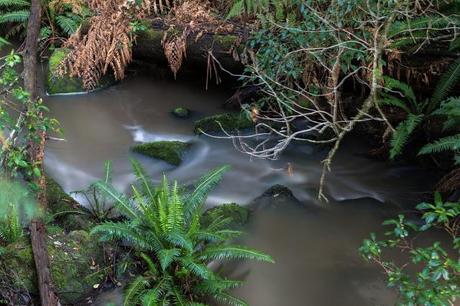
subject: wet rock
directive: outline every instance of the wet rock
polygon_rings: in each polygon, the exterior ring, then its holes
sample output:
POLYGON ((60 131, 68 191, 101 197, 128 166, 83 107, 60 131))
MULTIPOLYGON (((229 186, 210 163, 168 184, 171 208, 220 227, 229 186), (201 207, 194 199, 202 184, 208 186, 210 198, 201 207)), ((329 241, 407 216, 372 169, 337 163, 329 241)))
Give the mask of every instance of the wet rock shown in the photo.
MULTIPOLYGON (((66 76, 61 76, 58 74, 59 66, 69 52, 69 50, 64 48, 59 48, 54 50, 49 59, 48 66, 48 73, 46 81, 46 90, 49 95, 68 94, 75 94, 89 92, 83 86, 82 82, 79 78, 66 76)), ((115 82, 114 77, 110 75, 102 77, 96 89, 107 87, 115 82)))
POLYGON ((171 164, 176 166, 180 165, 182 161, 182 157, 185 152, 190 146, 190 144, 184 142, 176 141, 158 141, 137 145, 132 147, 132 151, 141 154, 154 158, 160 159, 165 161, 171 164))
POLYGON ((221 132, 222 129, 228 132, 233 132, 239 130, 247 129, 253 127, 254 125, 253 121, 248 118, 240 113, 224 113, 216 115, 207 117, 200 120, 196 121, 194 127, 194 131, 196 134, 216 132, 221 132))
POLYGON ((176 117, 178 118, 185 119, 190 118, 191 112, 189 109, 182 107, 178 107, 174 109, 173 109, 171 113, 176 117))
POLYGON ((218 218, 230 218, 231 220, 229 227, 234 228, 238 228, 243 226, 247 224, 249 220, 250 216, 250 210, 243 206, 233 203, 228 204, 224 204, 208 209, 203 215, 201 219, 201 224, 205 227, 211 225, 212 221, 218 218))
POLYGON ((267 190, 260 196, 255 199, 249 204, 249 208, 254 211, 265 209, 271 209, 281 207, 288 205, 293 205, 306 206, 295 197, 290 189, 282 185, 274 185, 267 190))

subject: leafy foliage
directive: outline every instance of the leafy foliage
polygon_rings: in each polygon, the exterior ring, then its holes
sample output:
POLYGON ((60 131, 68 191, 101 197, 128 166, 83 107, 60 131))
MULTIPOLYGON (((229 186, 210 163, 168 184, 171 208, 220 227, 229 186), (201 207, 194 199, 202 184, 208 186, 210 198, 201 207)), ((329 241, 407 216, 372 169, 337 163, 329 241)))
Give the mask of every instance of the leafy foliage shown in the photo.
POLYGON ((246 305, 245 302, 231 296, 226 291, 241 285, 241 282, 223 278, 207 267, 211 261, 218 260, 252 259, 273 262, 270 256, 246 247, 227 244, 228 240, 238 236, 242 232, 227 229, 226 224, 230 221, 223 218, 217 218, 208 226, 203 226, 200 221, 203 211, 203 204, 210 191, 220 180, 227 167, 222 167, 208 173, 195 184, 195 189, 181 196, 177 182, 171 183, 164 177, 159 187, 153 186, 152 181, 138 162, 132 159, 133 169, 138 181, 132 188, 133 195, 130 199, 125 195, 118 192, 109 184, 102 182, 96 184, 98 188, 112 198, 116 206, 128 219, 123 222, 107 222, 97 226, 92 231, 92 235, 98 235, 102 241, 114 240, 125 241, 136 250, 145 263, 146 269, 144 274, 131 283, 125 295, 125 305, 156 305, 160 303, 184 305, 190 305, 197 302, 204 302, 207 297, 212 297, 217 300, 235 305, 246 305))
POLYGON ((387 276, 389 286, 397 288, 400 294, 400 301, 402 305, 452 305, 460 295, 460 241, 459 234, 460 202, 444 202, 437 192, 433 203, 421 203, 416 208, 422 213, 423 225, 417 225, 410 221, 403 215, 399 215, 397 219, 388 220, 384 222, 384 226, 390 226, 391 230, 386 233, 387 239, 379 241, 373 232, 370 238, 363 241, 360 251, 364 258, 374 262, 381 266, 387 276), (451 244, 446 248, 438 241, 428 246, 420 246, 409 238, 413 234, 422 233, 431 228, 438 228, 443 230, 449 237, 451 244), (410 263, 399 265, 387 258, 386 249, 397 249, 408 252, 410 263))
MULTIPOLYGON (((51 131, 58 131, 58 121, 41 115, 48 110, 42 100, 32 101, 29 94, 19 84, 20 79, 15 67, 21 63, 21 57, 13 51, 1 59, 3 68, 0 75, 0 84, 3 90, 0 102, 0 142, 2 145, 0 149, 0 160, 1 170, 0 174, 9 177, 24 177, 33 181, 31 178, 41 177, 40 165, 32 161, 28 148, 30 144, 39 141, 37 134, 38 131, 48 132, 51 131)), ((33 184, 30 186, 36 188, 33 184)))

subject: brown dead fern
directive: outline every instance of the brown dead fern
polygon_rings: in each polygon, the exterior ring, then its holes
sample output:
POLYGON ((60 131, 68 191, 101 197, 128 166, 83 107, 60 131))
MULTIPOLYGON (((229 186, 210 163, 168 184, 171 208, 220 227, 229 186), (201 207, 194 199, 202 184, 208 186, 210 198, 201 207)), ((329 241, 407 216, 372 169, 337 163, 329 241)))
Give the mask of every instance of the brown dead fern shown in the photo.
POLYGON ((162 44, 164 49, 164 53, 167 60, 170 68, 174 75, 174 78, 176 78, 178 72, 186 56, 186 51, 187 31, 183 31, 181 35, 176 35, 169 37, 166 31, 164 38, 163 36, 162 44))
POLYGON ((126 67, 132 59, 132 46, 134 39, 131 26, 131 21, 134 18, 143 18, 149 15, 152 4, 149 0, 145 0, 138 6, 134 1, 124 0, 88 0, 88 8, 96 14, 89 19, 89 27, 86 33, 82 33, 82 27, 63 45, 70 50, 60 67, 59 73, 82 79, 84 88, 88 90, 94 89, 97 85, 102 76, 106 74, 110 68, 113 72, 115 79, 120 80, 124 78, 126 67))

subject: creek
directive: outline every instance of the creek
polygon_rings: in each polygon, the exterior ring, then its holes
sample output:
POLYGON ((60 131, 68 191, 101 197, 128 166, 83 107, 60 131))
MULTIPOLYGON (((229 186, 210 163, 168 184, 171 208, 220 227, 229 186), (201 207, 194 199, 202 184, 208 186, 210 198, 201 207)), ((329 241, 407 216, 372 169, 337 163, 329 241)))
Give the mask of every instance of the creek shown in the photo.
POLYGON ((342 147, 333 163, 333 171, 327 176, 326 187, 330 199, 330 203, 320 203, 315 199, 325 150, 306 144, 294 144, 276 161, 253 159, 235 149, 231 141, 193 135, 193 120, 224 111, 220 107, 231 93, 220 89, 204 90, 202 81, 181 82, 159 80, 145 75, 135 75, 112 87, 86 95, 54 96, 45 98, 53 116, 60 121, 66 141, 48 141, 45 161, 46 171, 68 192, 82 189, 102 176, 104 161, 112 160, 115 186, 124 191, 134 179, 128 158, 139 159, 157 183, 163 174, 185 185, 211 169, 224 164, 230 165, 231 169, 208 199, 207 206, 233 202, 245 205, 277 183, 288 187, 303 205, 286 205, 258 213, 247 230, 246 243, 272 255, 277 264, 243 263, 233 266, 231 274, 245 278, 247 282, 244 287, 235 291, 236 295, 245 299, 253 306, 298 305, 389 305, 395 302, 395 293, 386 288, 383 275, 378 268, 363 261, 357 250, 362 240, 372 231, 379 231, 382 221, 421 198, 421 192, 429 189, 431 181, 422 170, 405 165, 394 165, 369 159, 364 156, 367 148, 354 140, 348 140, 342 147), (178 167, 130 152, 130 147, 138 143, 158 140, 180 140, 192 143, 192 147, 185 155, 182 164, 178 167), (190 119, 175 118, 170 112, 177 106, 189 108, 193 113, 190 119))

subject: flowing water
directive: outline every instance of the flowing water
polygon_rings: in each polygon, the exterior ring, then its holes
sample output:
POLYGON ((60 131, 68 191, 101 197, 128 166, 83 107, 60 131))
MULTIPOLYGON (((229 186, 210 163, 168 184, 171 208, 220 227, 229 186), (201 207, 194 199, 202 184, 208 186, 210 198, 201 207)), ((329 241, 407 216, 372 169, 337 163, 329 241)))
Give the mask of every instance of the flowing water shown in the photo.
POLYGON ((345 143, 334 162, 333 169, 327 180, 327 190, 331 200, 329 204, 317 203, 315 191, 318 185, 324 151, 308 145, 294 145, 277 161, 255 160, 235 150, 231 141, 193 135, 193 121, 206 115, 222 112, 220 105, 229 97, 228 93, 216 90, 204 91, 202 83, 158 80, 142 75, 132 77, 108 89, 86 95, 48 97, 47 102, 53 116, 61 122, 66 141, 48 142, 45 165, 47 172, 59 182, 67 192, 81 189, 102 176, 104 160, 112 160, 114 167, 114 183, 122 191, 133 181, 129 160, 130 156, 139 159, 157 182, 164 172, 168 177, 187 184, 214 167, 226 164, 232 166, 220 185, 211 195, 207 204, 213 206, 230 202, 246 204, 272 185, 281 184, 289 187, 300 201, 318 208, 314 214, 308 209, 293 205, 259 213, 248 230, 247 243, 273 255, 277 264, 243 263, 233 268, 232 274, 245 277, 247 284, 234 292, 254 306, 285 305, 389 305, 394 303, 395 295, 385 287, 382 275, 376 267, 366 264, 356 253, 361 241, 369 232, 378 230, 383 219, 393 213, 395 206, 414 202, 420 195, 420 191, 429 189, 427 180, 419 170, 410 167, 392 166, 367 159, 362 154, 366 149, 351 142, 345 143), (193 144, 180 167, 173 167, 162 161, 147 158, 130 152, 130 147, 137 143, 156 140, 183 140, 193 144), (169 111, 178 106, 186 107, 194 111, 191 119, 179 119, 172 116, 169 111))

